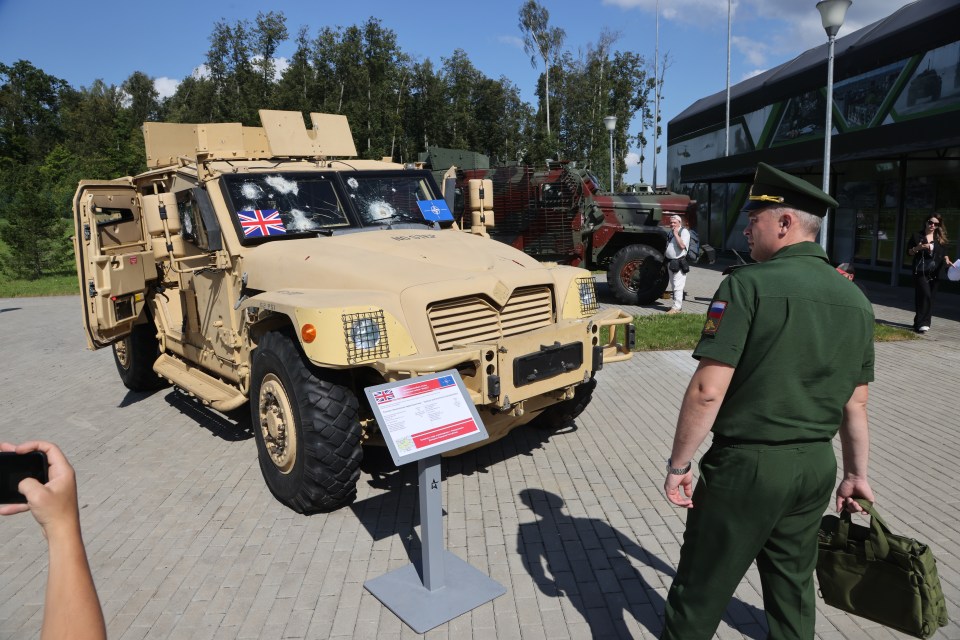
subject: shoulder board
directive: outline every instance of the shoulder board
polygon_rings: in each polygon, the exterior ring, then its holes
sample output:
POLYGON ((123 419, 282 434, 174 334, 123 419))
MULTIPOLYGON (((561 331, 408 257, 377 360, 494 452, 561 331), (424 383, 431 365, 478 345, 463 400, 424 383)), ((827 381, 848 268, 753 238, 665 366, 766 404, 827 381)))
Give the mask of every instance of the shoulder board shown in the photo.
POLYGON ((722 275, 728 275, 740 269, 761 263, 749 263, 747 264, 738 264, 732 265, 728 267, 722 271, 722 275))

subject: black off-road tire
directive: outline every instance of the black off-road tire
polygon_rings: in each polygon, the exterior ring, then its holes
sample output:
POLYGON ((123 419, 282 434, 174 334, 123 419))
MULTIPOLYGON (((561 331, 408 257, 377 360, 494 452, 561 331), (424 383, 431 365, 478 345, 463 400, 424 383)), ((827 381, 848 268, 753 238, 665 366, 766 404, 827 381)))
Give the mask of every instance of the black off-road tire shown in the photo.
POLYGON ((143 392, 156 390, 167 385, 166 381, 153 370, 153 366, 159 356, 159 344, 156 334, 156 326, 151 322, 140 324, 135 324, 130 334, 113 345, 114 361, 123 384, 132 391, 143 392))
POLYGON ((255 435, 261 471, 268 486, 277 499, 299 513, 329 511, 350 503, 355 497, 362 456, 360 423, 358 417, 358 400, 350 389, 335 382, 311 366, 292 339, 283 333, 272 332, 263 336, 253 354, 250 396, 251 422, 255 435))
POLYGON ((659 299, 666 289, 669 279, 663 254, 648 245, 635 244, 626 246, 617 252, 610 263, 607 274, 607 283, 616 299, 623 304, 651 304, 659 299))
POLYGON ((575 420, 587 407, 591 402, 593 393, 597 383, 596 378, 591 378, 588 382, 578 385, 574 392, 574 397, 549 407, 534 419, 533 424, 540 428, 552 428, 561 427, 575 420))

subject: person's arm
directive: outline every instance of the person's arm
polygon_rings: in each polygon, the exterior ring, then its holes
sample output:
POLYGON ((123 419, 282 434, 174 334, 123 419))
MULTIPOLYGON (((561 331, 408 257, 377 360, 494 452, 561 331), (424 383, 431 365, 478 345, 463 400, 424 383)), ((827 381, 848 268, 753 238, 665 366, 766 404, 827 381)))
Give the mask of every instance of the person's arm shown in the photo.
POLYGON ((20 482, 18 489, 27 499, 27 505, 0 505, 0 516, 29 510, 40 525, 48 543, 49 565, 41 640, 68 638, 83 640, 102 640, 106 638, 105 623, 86 555, 80 528, 75 472, 59 448, 49 442, 32 441, 14 447, 5 443, 1 450, 23 453, 38 450, 46 454, 49 465, 49 480, 45 485, 30 477, 20 482))
POLYGON ((912 234, 908 241, 908 249, 907 251, 908 255, 913 256, 924 248, 925 238, 924 238, 917 234, 912 234))
MULTIPOLYGON (((712 427, 729 386, 734 372, 734 367, 708 358, 702 358, 686 390, 679 414, 670 460, 673 468, 681 468, 692 462, 693 457, 712 427)), ((668 500, 675 505, 688 508, 693 507, 692 498, 693 473, 692 468, 684 475, 667 474, 664 489, 668 500)))
POLYGON ((843 467, 842 481, 837 489, 836 508, 838 512, 845 509, 853 513, 858 513, 864 510, 856 503, 855 498, 862 498, 872 502, 875 498, 867 478, 868 470, 869 444, 868 415, 867 416, 868 384, 859 384, 843 408, 843 420, 840 427, 843 467))
POLYGON ((687 243, 683 240, 683 233, 684 229, 681 225, 677 224, 672 230, 677 243, 678 251, 681 253, 685 251, 687 247, 687 243))

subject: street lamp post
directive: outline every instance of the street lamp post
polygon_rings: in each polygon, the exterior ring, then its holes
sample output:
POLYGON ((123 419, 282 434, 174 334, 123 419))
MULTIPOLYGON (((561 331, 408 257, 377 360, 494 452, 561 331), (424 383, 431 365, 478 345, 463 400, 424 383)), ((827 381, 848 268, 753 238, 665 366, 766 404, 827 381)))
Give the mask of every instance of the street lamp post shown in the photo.
MULTIPOLYGON (((822 23, 828 37, 827 87, 824 153, 823 183, 822 190, 829 195, 830 185, 833 91, 834 44, 836 36, 844 21, 846 13, 853 0, 820 0, 816 6, 821 15, 822 23)), ((820 236, 820 245, 827 252, 827 241, 829 225, 829 211, 824 216, 821 227, 820 236)))
POLYGON ((613 138, 616 125, 617 117, 611 115, 604 118, 604 123, 609 133, 610 141, 610 192, 614 193, 614 155, 613 138))

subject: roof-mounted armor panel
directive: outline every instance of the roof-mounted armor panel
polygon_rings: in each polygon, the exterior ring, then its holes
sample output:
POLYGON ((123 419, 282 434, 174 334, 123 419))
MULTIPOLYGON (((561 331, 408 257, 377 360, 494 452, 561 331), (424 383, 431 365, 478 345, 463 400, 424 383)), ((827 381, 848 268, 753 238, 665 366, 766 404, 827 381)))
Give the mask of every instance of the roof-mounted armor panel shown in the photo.
POLYGON ((143 127, 148 167, 152 169, 178 164, 181 159, 197 163, 214 160, 254 160, 272 158, 299 158, 322 159, 334 157, 356 157, 357 153, 346 117, 342 115, 310 113, 312 129, 307 130, 301 114, 297 112, 270 110, 259 110, 262 127, 245 127, 238 123, 197 124, 145 123, 143 127))

